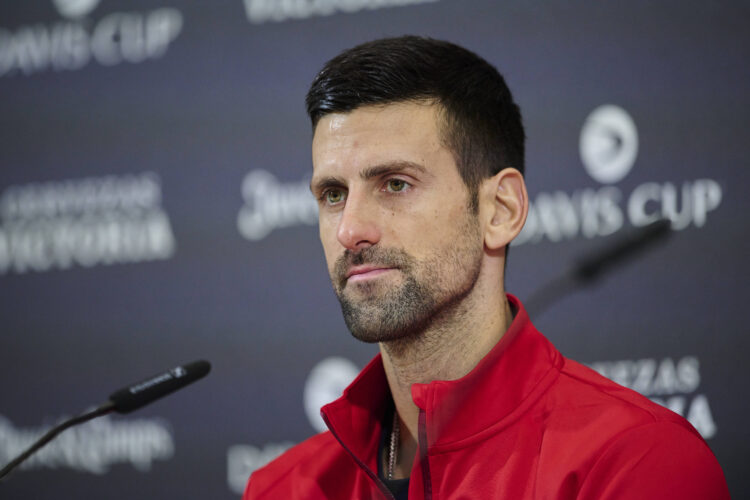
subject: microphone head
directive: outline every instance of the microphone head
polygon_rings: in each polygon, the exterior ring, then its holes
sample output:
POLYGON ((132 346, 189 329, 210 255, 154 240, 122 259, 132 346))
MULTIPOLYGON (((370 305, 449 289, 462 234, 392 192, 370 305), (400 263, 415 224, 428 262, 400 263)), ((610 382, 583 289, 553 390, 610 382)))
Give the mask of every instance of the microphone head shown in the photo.
POLYGON ((204 360, 199 360, 173 368, 166 372, 154 376, 116 391, 109 396, 109 400, 112 404, 113 410, 119 413, 129 413, 177 390, 203 377, 209 373, 211 367, 210 363, 204 360))

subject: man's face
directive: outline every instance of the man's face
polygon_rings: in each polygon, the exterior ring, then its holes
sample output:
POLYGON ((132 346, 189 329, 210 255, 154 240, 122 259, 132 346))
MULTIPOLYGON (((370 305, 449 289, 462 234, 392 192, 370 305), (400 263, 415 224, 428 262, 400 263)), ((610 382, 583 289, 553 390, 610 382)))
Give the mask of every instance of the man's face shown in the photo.
POLYGON ((345 321, 354 336, 366 342, 380 342, 416 335, 454 309, 473 288, 479 275, 483 253, 483 239, 477 217, 469 208, 469 193, 459 174, 452 153, 441 144, 438 127, 438 110, 436 104, 398 103, 384 106, 366 106, 347 113, 326 115, 317 125, 313 141, 313 167, 312 190, 319 202, 319 230, 333 287, 341 303, 345 321))

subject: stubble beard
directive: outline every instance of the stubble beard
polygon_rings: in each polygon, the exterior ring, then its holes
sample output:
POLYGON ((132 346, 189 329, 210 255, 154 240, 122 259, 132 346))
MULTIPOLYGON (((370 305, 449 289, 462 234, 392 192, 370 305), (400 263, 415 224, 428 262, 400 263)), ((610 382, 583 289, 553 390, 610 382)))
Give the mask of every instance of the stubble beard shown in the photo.
POLYGON ((467 213, 468 219, 456 239, 446 239, 446 244, 437 252, 422 261, 418 261, 402 249, 371 247, 356 252, 346 251, 336 262, 332 278, 335 292, 340 302, 345 323, 354 337, 368 343, 389 342, 417 337, 428 328, 435 327, 435 321, 446 321, 457 307, 472 290, 478 279, 483 249, 476 217, 467 213), (346 273, 349 266, 368 264, 393 268, 402 275, 402 283, 394 286, 390 280, 376 279, 371 282, 347 284, 346 273))

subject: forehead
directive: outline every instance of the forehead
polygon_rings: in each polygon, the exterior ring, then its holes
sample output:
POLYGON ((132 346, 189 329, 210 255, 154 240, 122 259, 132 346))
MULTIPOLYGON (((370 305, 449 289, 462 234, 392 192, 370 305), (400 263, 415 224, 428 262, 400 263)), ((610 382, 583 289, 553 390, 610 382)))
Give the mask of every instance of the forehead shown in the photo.
POLYGON ((439 129, 439 108, 436 104, 408 102, 374 106, 364 106, 347 113, 333 113, 325 116, 318 122, 313 139, 312 148, 314 173, 324 170, 339 170, 343 167, 352 168, 361 168, 375 164, 396 161, 405 161, 423 164, 429 163, 437 155, 444 156, 447 151, 440 138, 439 129))

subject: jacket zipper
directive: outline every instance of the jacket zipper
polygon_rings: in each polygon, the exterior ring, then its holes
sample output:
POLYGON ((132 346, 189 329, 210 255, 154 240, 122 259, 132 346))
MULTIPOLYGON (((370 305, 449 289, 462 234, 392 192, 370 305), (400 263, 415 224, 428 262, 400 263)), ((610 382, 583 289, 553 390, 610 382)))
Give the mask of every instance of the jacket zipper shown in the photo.
POLYGON ((371 469, 365 464, 346 446, 333 429, 326 415, 323 412, 322 416, 328 428, 340 444, 355 461, 359 467, 363 469, 385 497, 391 500, 395 500, 395 498, 387 487, 371 469))
POLYGON ((432 498, 431 478, 427 452, 428 450, 428 445, 426 429, 426 412, 420 408, 418 424, 418 435, 420 458, 420 463, 422 474, 424 496, 425 500, 431 500, 432 498))

